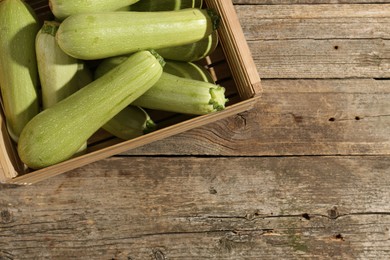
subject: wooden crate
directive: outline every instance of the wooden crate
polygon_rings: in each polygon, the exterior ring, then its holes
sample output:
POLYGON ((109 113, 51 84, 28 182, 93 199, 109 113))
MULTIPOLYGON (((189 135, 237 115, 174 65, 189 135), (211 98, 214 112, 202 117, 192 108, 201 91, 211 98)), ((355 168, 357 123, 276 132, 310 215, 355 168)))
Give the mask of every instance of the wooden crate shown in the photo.
MULTIPOLYGON (((20 160, 17 153, 15 144, 11 141, 6 129, 3 110, 0 114, 0 126, 1 131, 0 146, 1 153, 0 160, 0 181, 6 183, 21 184, 26 185, 35 183, 71 170, 85 165, 167 137, 234 115, 252 108, 260 96, 262 91, 259 77, 232 2, 228 0, 205 0, 205 7, 215 10, 222 18, 221 25, 218 31, 220 38, 219 46, 214 53, 200 62, 204 66, 211 72, 216 82, 226 88, 226 94, 230 101, 224 111, 201 116, 192 116, 154 111, 150 111, 152 118, 160 126, 158 130, 140 137, 127 141, 120 140, 111 136, 102 130, 98 131, 88 142, 88 148, 86 154, 40 170, 30 170, 20 160)), ((41 21, 53 18, 47 4, 49 1, 29 0, 25 1, 36 11, 41 21)))

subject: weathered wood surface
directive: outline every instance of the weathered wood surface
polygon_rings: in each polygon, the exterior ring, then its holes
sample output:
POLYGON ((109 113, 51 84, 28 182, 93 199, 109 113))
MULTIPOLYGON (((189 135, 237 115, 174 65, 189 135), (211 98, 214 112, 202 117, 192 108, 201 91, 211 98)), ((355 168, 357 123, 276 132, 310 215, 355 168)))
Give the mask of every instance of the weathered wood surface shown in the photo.
POLYGON ((348 5, 339 5, 237 5, 236 9, 238 14, 260 75, 263 78, 371 78, 390 78, 390 4, 364 4, 348 5))
POLYGON ((264 95, 255 109, 82 168, 28 187, 0 186, 0 259, 270 259, 390 259, 390 138, 390 80, 385 80, 390 74, 390 0, 233 0, 263 82, 264 95))
POLYGON ((280 259, 280 256, 297 259, 301 257, 314 258, 318 257, 342 259, 384 259, 389 257, 390 194, 389 157, 313 157, 259 158, 162 158, 129 157, 111 158, 35 185, 21 188, 3 187, 0 191, 0 246, 3 256, 13 259, 31 259, 31 255, 37 258, 65 259, 82 257, 86 259, 205 259, 280 259))
POLYGON ((233 3, 237 5, 289 5, 310 4, 362 4, 373 4, 386 3, 390 3, 390 0, 232 0, 233 3))
POLYGON ((147 155, 185 155, 260 156, 301 155, 339 155, 390 154, 390 92, 390 81, 367 79, 365 80, 263 80, 262 84, 264 90, 262 98, 255 109, 179 135, 152 144, 141 148, 130 151, 126 154, 147 155))

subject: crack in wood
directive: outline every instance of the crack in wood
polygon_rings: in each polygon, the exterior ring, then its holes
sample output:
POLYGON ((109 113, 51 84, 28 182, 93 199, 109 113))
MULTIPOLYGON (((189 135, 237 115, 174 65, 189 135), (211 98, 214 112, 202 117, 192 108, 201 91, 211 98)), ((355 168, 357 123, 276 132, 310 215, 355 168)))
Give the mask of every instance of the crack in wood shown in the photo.
POLYGON ((247 214, 244 216, 216 216, 196 217, 196 218, 219 219, 241 219, 249 221, 253 221, 257 219, 261 219, 284 218, 299 218, 299 219, 303 218, 307 220, 310 220, 316 217, 319 217, 334 220, 346 217, 353 216, 360 216, 383 215, 390 215, 390 212, 357 212, 340 214, 333 209, 328 211, 328 215, 320 214, 311 214, 307 213, 299 214, 275 215, 264 215, 257 213, 251 214, 247 214))

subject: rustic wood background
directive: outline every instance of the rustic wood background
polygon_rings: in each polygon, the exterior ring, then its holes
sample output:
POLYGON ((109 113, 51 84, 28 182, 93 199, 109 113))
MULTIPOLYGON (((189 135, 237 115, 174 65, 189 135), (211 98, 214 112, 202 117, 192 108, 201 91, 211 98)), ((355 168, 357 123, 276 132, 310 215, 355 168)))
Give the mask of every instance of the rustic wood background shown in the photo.
POLYGON ((390 259, 390 19, 390 0, 233 0, 265 89, 263 96, 255 109, 96 163, 28 187, 0 185, 0 259, 242 259, 390 259))

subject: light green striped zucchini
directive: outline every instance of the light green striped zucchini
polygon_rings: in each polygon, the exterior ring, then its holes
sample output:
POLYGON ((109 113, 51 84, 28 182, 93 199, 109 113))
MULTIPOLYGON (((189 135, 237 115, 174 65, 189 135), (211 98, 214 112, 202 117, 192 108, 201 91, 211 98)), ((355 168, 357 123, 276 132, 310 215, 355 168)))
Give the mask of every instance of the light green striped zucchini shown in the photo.
POLYGON ((69 16, 76 14, 90 12, 115 11, 121 8, 126 7, 135 3, 140 0, 92 0, 94 1, 88 0, 49 0, 49 6, 51 10, 55 17, 59 20, 63 20, 69 16))
MULTIPOLYGON (((202 115, 217 111, 223 110, 227 101, 224 94, 226 90, 222 87, 208 82, 175 76, 165 72, 163 72, 162 76, 155 85, 132 103, 133 105, 151 109, 174 112, 186 114, 202 115)), ((95 73, 95 78, 101 77, 126 59, 126 56, 120 56, 118 57, 108 58, 100 64, 95 73)))
POLYGON ((217 46, 219 41, 217 31, 214 31, 213 33, 197 42, 184 45, 159 49, 155 50, 165 59, 181 61, 185 61, 189 62, 201 60, 209 55, 215 50, 217 46))
POLYGON ((140 1, 130 6, 129 5, 129 10, 134 11, 163 11, 178 10, 188 8, 201 8, 203 3, 203 0, 142 0, 140 1))
POLYGON ((76 59, 63 52, 58 45, 55 39, 55 34, 58 30, 59 24, 58 22, 50 21, 45 21, 43 26, 36 36, 36 51, 39 75, 41 84, 42 98, 42 103, 43 109, 48 108, 77 91, 79 88, 79 79, 78 77, 79 71, 83 69, 83 64, 76 59))
POLYGON ((72 157, 77 151, 87 140, 94 133, 118 113, 154 85, 161 76, 162 72, 162 59, 155 53, 153 54, 149 51, 141 51, 132 55, 121 64, 103 76, 51 107, 41 112, 30 121, 23 130, 18 143, 18 152, 21 159, 27 166, 33 169, 43 168, 63 161, 72 157))
POLYGON ((134 106, 127 106, 102 127, 105 130, 115 136, 125 140, 129 140, 142 135, 153 131, 156 129, 156 125, 145 110, 140 107, 134 106))
POLYGON ((33 10, 22 1, 18 0, 4 0, 0 2, 0 82, 3 106, 7 124, 8 131, 12 139, 17 142, 20 134, 25 125, 39 112, 38 96, 37 91, 38 81, 38 74, 35 49, 35 37, 40 28, 33 10))
POLYGON ((91 60, 104 58, 127 54, 146 49, 159 49, 172 46, 178 46, 198 41, 209 35, 218 27, 220 17, 210 10, 197 9, 192 8, 177 11, 155 12, 112 12, 80 14, 71 16, 64 20, 61 24, 56 36, 59 45, 65 53, 73 57, 86 60, 91 60))
MULTIPOLYGON (((36 50, 38 69, 41 86, 42 108, 46 109, 50 107, 69 96, 81 88, 93 81, 90 73, 83 63, 63 52, 59 47, 55 39, 55 34, 59 28, 59 23, 54 21, 45 21, 41 29, 36 36, 36 50)), ((87 147, 87 143, 85 142, 76 154, 80 155, 86 152, 87 147)))
POLYGON ((174 112, 186 114, 201 115, 223 110, 227 101, 224 94, 226 90, 221 86, 202 81, 178 77, 164 72, 158 82, 150 89, 132 103, 134 105, 150 109, 174 112))

